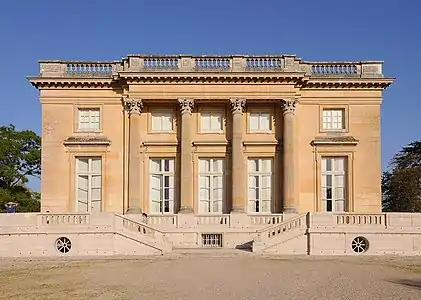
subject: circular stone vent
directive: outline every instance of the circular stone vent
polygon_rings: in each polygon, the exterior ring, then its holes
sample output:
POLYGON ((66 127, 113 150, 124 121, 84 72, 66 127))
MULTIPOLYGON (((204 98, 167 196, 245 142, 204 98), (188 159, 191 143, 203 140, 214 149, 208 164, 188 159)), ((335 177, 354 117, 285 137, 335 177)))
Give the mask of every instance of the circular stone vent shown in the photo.
POLYGON ((351 245, 352 246, 352 250, 356 253, 363 253, 367 251, 368 249, 369 244, 367 239, 363 237, 359 236, 359 237, 354 238, 351 245))
POLYGON ((61 237, 57 239, 55 243, 56 247, 56 248, 59 252, 64 253, 64 254, 69 252, 70 251, 72 246, 71 243, 70 239, 66 237, 61 237))

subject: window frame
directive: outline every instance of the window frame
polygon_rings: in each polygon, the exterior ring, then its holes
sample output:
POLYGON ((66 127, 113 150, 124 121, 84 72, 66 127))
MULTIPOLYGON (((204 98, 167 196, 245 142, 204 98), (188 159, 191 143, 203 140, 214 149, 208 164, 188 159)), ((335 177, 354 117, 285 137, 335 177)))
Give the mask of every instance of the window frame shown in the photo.
POLYGON ((274 167, 275 157, 269 156, 271 157, 257 157, 251 156, 247 158, 247 212, 250 214, 269 214, 273 213, 274 209, 274 193, 275 189, 274 185, 275 173, 274 167), (269 211, 262 211, 263 207, 263 200, 259 197, 259 210, 258 212, 250 210, 250 201, 256 202, 256 200, 251 200, 249 196, 250 190, 250 176, 258 176, 259 186, 259 196, 261 193, 263 177, 266 176, 270 176, 270 198, 269 211), (265 172, 255 171, 251 171, 249 167, 249 160, 258 160, 260 166, 263 159, 264 160, 269 160, 271 167, 271 173, 265 172))
POLYGON ((202 134, 221 134, 225 132, 226 122, 225 110, 224 109, 212 108, 201 108, 199 109, 198 120, 198 128, 199 128, 198 132, 202 134), (213 129, 208 130, 204 130, 202 124, 203 126, 203 121, 202 117, 203 113, 211 113, 209 114, 215 113, 220 114, 221 118, 221 120, 220 129, 216 130, 211 130, 213 129))
POLYGON ((348 171, 347 173, 348 165, 348 156, 336 156, 322 155, 321 158, 321 171, 320 175, 321 181, 320 180, 321 196, 320 198, 321 202, 321 211, 327 213, 343 213, 348 211, 348 190, 347 183, 348 171), (323 177, 331 176, 331 185, 330 183, 331 191, 331 210, 329 211, 327 210, 328 206, 327 203, 328 199, 326 190, 326 197, 323 196, 323 189, 328 188, 327 181, 325 187, 323 183, 324 182, 323 177), (343 199, 335 198, 335 191, 338 187, 335 178, 338 176, 343 176, 343 185, 338 188, 343 188, 343 199), (340 159, 343 160, 343 170, 339 171, 335 169, 335 161, 340 159), (324 160, 328 160, 326 159, 331 159, 331 165, 330 170, 323 170, 324 160), (336 211, 336 201, 343 201, 343 211, 336 211), (326 202, 326 205, 323 204, 326 202))
POLYGON ((198 206, 197 210, 199 214, 223 214, 225 209, 226 201, 226 167, 227 163, 225 157, 198 157, 197 162, 198 167, 197 170, 197 200, 198 206), (205 212, 201 211, 201 203, 202 201, 200 195, 201 191, 200 180, 202 176, 205 177, 209 177, 209 207, 211 211, 205 212), (213 206, 215 202, 213 197, 215 188, 214 186, 213 179, 221 176, 222 188, 221 211, 213 211, 213 206), (222 171, 220 172, 208 171, 204 172, 200 170, 200 160, 209 160, 211 165, 216 160, 222 160, 222 171))
POLYGON ((175 131, 175 110, 172 108, 151 108, 149 111, 149 124, 148 129, 149 127, 149 132, 154 134, 167 133, 174 133, 175 131), (161 120, 161 129, 162 127, 162 119, 165 114, 171 115, 171 120, 170 125, 171 123, 171 129, 167 130, 160 130, 154 129, 154 114, 156 113, 161 113, 162 115, 160 116, 161 120))
POLYGON ((103 110, 102 105, 87 105, 83 104, 85 105, 78 105, 74 107, 74 129, 73 131, 77 133, 95 133, 102 132, 103 130, 103 110), (81 124, 80 119, 80 115, 81 111, 99 111, 99 117, 98 128, 96 129, 82 129, 80 125, 81 124))
POLYGON ((272 133, 273 131, 274 126, 273 122, 274 118, 273 110, 271 109, 265 108, 261 109, 255 108, 250 108, 252 109, 248 110, 247 117, 247 129, 248 133, 257 134, 262 134, 272 133), (263 129, 257 128, 259 129, 252 129, 251 126, 251 122, 252 114, 259 114, 259 128, 260 126, 260 119, 262 114, 268 114, 269 116, 269 128, 267 129, 263 129))
MULTIPOLYGON (((175 196, 176 182, 176 175, 175 177, 176 169, 176 161, 175 157, 149 157, 148 162, 148 174, 149 188, 148 186, 149 194, 149 212, 153 215, 157 215, 174 214, 175 208, 175 202, 176 194, 175 196), (160 176, 160 212, 153 211, 153 204, 154 202, 152 198, 152 176, 160 176), (172 189, 172 199, 168 199, 169 203, 169 211, 165 212, 165 185, 165 177, 167 176, 169 177, 168 181, 169 183, 168 190, 172 189), (160 171, 152 171, 151 164, 152 166, 152 161, 157 161, 158 159, 160 162, 160 171), (173 171, 165 171, 165 160, 173 161, 173 171), (172 178, 172 188, 171 185, 171 176, 172 178)), ((169 192, 170 196, 170 191, 169 192)))
POLYGON ((104 178, 103 173, 104 173, 103 158, 102 156, 98 156, 88 155, 90 156, 77 155, 75 158, 75 196, 74 198, 75 212, 82 213, 92 213, 92 178, 96 176, 100 176, 100 211, 98 212, 103 212, 104 206, 104 193, 103 195, 104 187, 104 181, 103 183, 104 178), (79 176, 88 176, 87 183, 87 190, 88 194, 87 203, 87 211, 79 211, 79 199, 78 195, 79 185, 79 176), (79 160, 88 160, 88 171, 79 171, 79 160), (100 162, 99 164, 101 168, 99 172, 92 171, 93 160, 99 160, 100 162))
MULTIPOLYGON (((320 132, 328 133, 332 132, 333 133, 343 133, 348 132, 349 128, 348 123, 349 123, 348 110, 348 106, 344 105, 322 105, 320 108, 320 113, 319 124, 320 132), (334 129, 336 128, 328 129, 324 128, 324 112, 327 111, 340 111, 338 110, 342 111, 342 128, 340 129, 334 129)), ((331 124, 333 124, 333 120, 332 119, 331 124)))

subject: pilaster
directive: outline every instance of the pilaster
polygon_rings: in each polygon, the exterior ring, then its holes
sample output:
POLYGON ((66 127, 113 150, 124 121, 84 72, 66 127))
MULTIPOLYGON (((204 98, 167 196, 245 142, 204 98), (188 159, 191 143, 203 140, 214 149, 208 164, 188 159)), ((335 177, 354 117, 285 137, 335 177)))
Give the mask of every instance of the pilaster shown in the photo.
POLYGON ((243 141, 243 111, 245 107, 246 103, 246 99, 230 99, 233 120, 232 129, 232 201, 232 212, 237 213, 243 213, 246 211, 245 206, 246 208, 245 190, 244 185, 246 181, 245 172, 244 162, 243 141))
POLYGON ((282 99, 281 104, 284 118, 283 131, 283 159, 284 157, 283 166, 283 213, 294 213, 297 211, 298 201, 298 186, 297 188, 298 180, 297 175, 298 159, 296 146, 297 142, 295 133, 296 129, 296 121, 295 114, 298 101, 294 98, 290 99, 282 99))
POLYGON ((180 175, 180 185, 181 189, 180 194, 180 213, 193 213, 193 168, 192 145, 192 129, 195 127, 192 115, 194 104, 194 99, 183 99, 178 100, 180 106, 181 124, 181 153, 180 158, 181 162, 180 175))
POLYGON ((140 151, 141 139, 140 126, 141 128, 140 119, 140 115, 143 108, 143 103, 141 99, 124 99, 124 105, 129 115, 129 157, 128 192, 128 208, 127 213, 141 213, 141 160, 140 151))

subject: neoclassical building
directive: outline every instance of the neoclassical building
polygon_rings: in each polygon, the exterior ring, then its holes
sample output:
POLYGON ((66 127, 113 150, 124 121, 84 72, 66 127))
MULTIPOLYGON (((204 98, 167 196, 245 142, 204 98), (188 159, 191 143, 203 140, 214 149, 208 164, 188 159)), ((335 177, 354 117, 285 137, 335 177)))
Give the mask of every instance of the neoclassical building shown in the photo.
POLYGON ((306 62, 292 55, 265 56, 233 55, 229 56, 129 55, 119 61, 97 62, 67 61, 40 61, 40 74, 28 80, 39 90, 42 107, 42 173, 41 190, 42 212, 58 213, 69 212, 113 212, 127 214, 228 214, 235 215, 317 212, 381 212, 381 158, 380 111, 383 90, 394 80, 383 75, 381 61, 348 62, 306 62))

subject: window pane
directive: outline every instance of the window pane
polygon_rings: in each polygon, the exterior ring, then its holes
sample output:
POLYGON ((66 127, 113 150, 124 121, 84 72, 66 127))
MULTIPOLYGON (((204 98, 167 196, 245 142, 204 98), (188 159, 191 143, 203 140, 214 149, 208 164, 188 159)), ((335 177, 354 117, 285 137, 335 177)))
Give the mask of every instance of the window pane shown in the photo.
POLYGON ((209 188, 210 186, 210 180, 208 176, 200 176, 199 181, 199 187, 202 188, 209 188))
POLYGON ((259 128, 259 114, 257 113, 251 113, 250 116, 250 130, 258 130, 259 128))
POLYGON ((270 114, 268 113, 262 113, 260 116, 260 126, 259 124, 260 130, 269 130, 270 128, 270 114))
POLYGON ((210 168, 210 160, 208 159, 200 159, 199 162, 199 172, 205 173, 209 172, 210 168))
POLYGON ((271 202, 269 201, 261 201, 262 207, 262 212, 270 213, 271 211, 271 202))
POLYGON ((152 130, 156 130, 157 131, 162 130, 161 123, 161 117, 158 115, 154 113, 152 113, 152 130))
POLYGON ((77 159, 78 164, 77 168, 78 172, 88 172, 89 160, 90 159, 77 159))
POLYGON ((343 158, 337 157, 339 158, 335 158, 335 171, 344 171, 344 158, 343 158))
POLYGON ((161 160, 152 159, 151 161, 150 159, 150 172, 159 172, 161 169, 161 160))
POLYGON ((92 163, 91 168, 92 166, 92 171, 96 173, 101 173, 102 163, 101 164, 102 160, 100 159, 94 158, 93 160, 92 158, 92 163))
POLYGON ((328 212, 332 212, 332 200, 326 200, 326 211, 328 212))
POLYGON ((264 159, 260 160, 262 161, 262 172, 269 173, 271 173, 272 169, 272 160, 270 159, 264 159))
POLYGON ((342 200, 336 200, 335 203, 335 211, 338 212, 344 212, 345 210, 345 202, 342 200))
POLYGON ((162 129, 166 131, 171 131, 172 129, 172 114, 167 113, 162 116, 162 129))
POLYGON ((164 162, 164 170, 165 172, 169 172, 170 168, 170 161, 167 159, 165 159, 164 162))
POLYGON ((221 113, 216 112, 212 114, 211 119, 211 129, 217 131, 223 130, 222 129, 222 117, 221 113))
POLYGON ((201 115, 201 129, 204 131, 209 131, 211 128, 211 117, 209 112, 202 112, 201 115))
POLYGON ((332 175, 326 175, 326 186, 328 187, 332 187, 332 175))
POLYGON ((223 159, 214 159, 213 162, 213 172, 218 172, 222 173, 223 171, 223 159))
POLYGON ((254 172, 258 171, 258 160, 253 159, 249 159, 248 163, 249 165, 249 172, 254 172))

